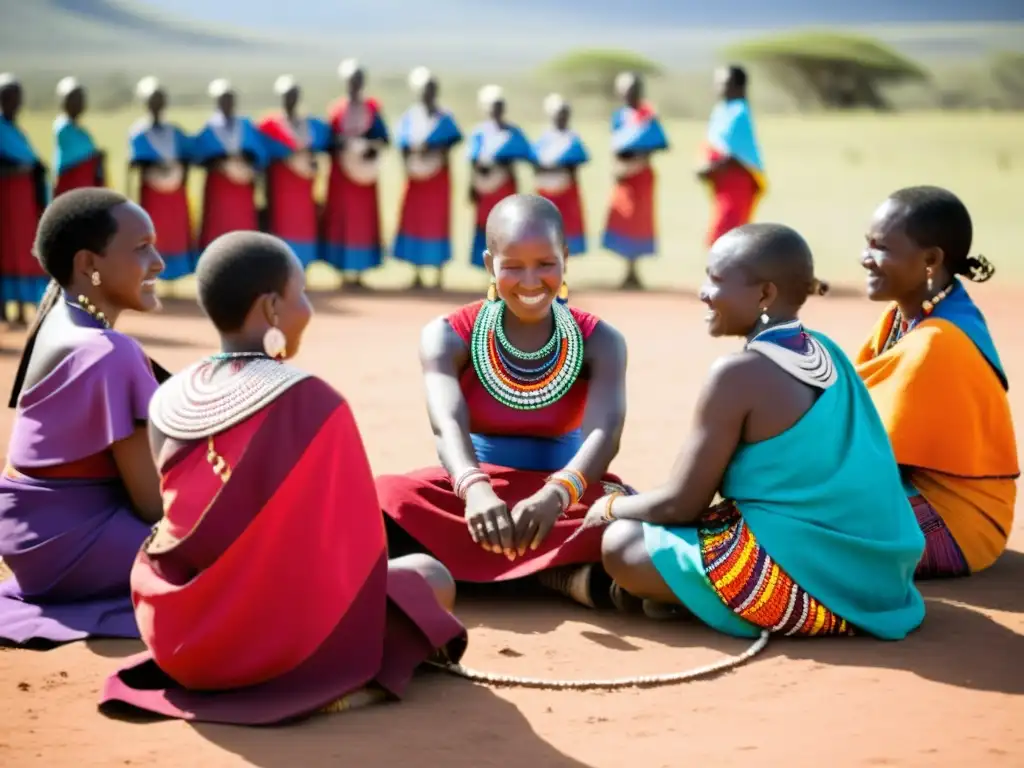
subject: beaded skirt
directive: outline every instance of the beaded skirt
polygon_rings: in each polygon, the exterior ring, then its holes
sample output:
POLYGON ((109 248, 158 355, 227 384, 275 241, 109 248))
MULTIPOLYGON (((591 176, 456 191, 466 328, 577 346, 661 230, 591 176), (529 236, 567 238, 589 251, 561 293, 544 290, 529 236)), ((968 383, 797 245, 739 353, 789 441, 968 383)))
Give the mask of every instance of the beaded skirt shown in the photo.
POLYGON ((701 520, 698 529, 698 538, 704 571, 716 593, 733 612, 750 623, 775 633, 794 636, 853 635, 854 631, 850 624, 824 606, 793 581, 758 543, 733 502, 725 501, 711 508, 701 520))

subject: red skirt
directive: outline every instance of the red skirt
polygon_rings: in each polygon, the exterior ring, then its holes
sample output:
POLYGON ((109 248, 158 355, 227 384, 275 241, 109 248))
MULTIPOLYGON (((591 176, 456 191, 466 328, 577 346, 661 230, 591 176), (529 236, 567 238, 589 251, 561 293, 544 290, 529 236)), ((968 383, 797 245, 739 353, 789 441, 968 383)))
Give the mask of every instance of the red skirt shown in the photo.
MULTIPOLYGON (((457 581, 483 583, 521 578, 555 566, 601 562, 601 527, 588 530, 570 542, 565 542, 578 528, 590 505, 605 494, 622 488, 620 479, 613 475, 606 475, 602 482, 590 486, 580 503, 569 509, 566 518, 559 520, 539 548, 511 561, 503 555, 486 551, 471 539, 464 516, 465 505, 454 492, 450 476, 443 467, 430 467, 404 475, 379 476, 376 482, 378 497, 384 512, 408 534, 445 565, 457 581)), ((510 507, 537 492, 551 473, 546 472, 519 470, 484 464, 480 467, 490 476, 495 493, 510 507)))
POLYGON ((393 254, 395 258, 417 266, 441 267, 451 259, 450 225, 451 197, 451 180, 448 168, 442 168, 438 173, 428 179, 408 180, 402 204, 400 221, 393 248, 393 254))
POLYGON ((305 243, 316 243, 318 236, 317 210, 314 195, 314 179, 307 179, 297 174, 283 162, 275 162, 267 169, 268 203, 268 218, 269 232, 284 240, 305 243))
POLYGON ((59 174, 56 178, 53 193, 54 197, 71 190, 80 188, 102 186, 100 183, 102 158, 97 155, 59 174))
POLYGON ((162 255, 174 256, 191 253, 192 248, 192 229, 187 192, 184 186, 172 192, 163 192, 143 183, 140 192, 140 206, 146 210, 153 222, 157 237, 157 247, 162 255))
POLYGON ((606 248, 628 259, 633 259, 654 254, 656 249, 655 222, 655 173, 649 166, 634 175, 617 180, 613 190, 603 241, 606 248))
POLYGON ((202 221, 199 246, 203 249, 219 236, 233 231, 246 230, 258 230, 258 218, 254 194, 255 190, 253 183, 238 184, 230 180, 225 174, 214 171, 207 172, 204 190, 202 221))
POLYGON ((450 236, 451 183, 449 170, 445 168, 432 177, 422 180, 408 180, 402 204, 399 230, 402 234, 423 240, 447 240, 450 236))
POLYGON ((42 277, 46 275, 39 261, 32 253, 38 223, 41 213, 36 197, 35 180, 31 172, 7 176, 0 176, 0 274, 5 278, 42 277))
POLYGON ((543 191, 538 191, 539 195, 551 201, 558 209, 562 216, 566 240, 569 247, 570 254, 584 253, 586 249, 585 238, 585 229, 580 192, 578 185, 574 183, 570 187, 560 192, 554 193, 543 191))
POLYGON ((344 271, 361 271, 379 266, 382 260, 382 247, 377 184, 360 185, 354 182, 343 173, 337 162, 332 162, 328 185, 328 190, 324 216, 324 259, 338 269, 344 271))
POLYGON ((750 222, 759 191, 759 187, 754 177, 745 169, 734 163, 714 176, 712 183, 713 193, 713 209, 707 237, 707 245, 711 245, 720 237, 733 229, 750 222))

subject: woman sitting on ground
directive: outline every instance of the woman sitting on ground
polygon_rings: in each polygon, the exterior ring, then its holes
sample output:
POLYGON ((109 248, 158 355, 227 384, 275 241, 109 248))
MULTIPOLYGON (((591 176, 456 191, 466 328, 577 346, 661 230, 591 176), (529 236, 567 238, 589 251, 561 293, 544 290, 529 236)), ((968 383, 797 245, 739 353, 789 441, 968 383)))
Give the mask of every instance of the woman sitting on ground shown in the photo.
POLYGON ((924 603, 911 578, 925 544, 901 486, 898 468, 882 424, 852 364, 830 338, 804 329, 797 316, 808 295, 818 289, 809 247, 798 233, 778 224, 755 224, 741 227, 720 238, 712 248, 702 298, 709 308, 709 332, 715 336, 741 336, 747 339, 744 349, 719 360, 713 367, 697 406, 694 427, 665 485, 631 497, 606 496, 589 511, 587 525, 613 519, 603 538, 604 568, 628 594, 658 603, 681 605, 716 630, 736 636, 757 636, 762 630, 792 635, 842 635, 865 633, 885 639, 901 639, 923 621, 924 603), (724 500, 709 509, 717 491, 724 500))
POLYGON ((159 306, 154 285, 165 264, 154 247, 155 235, 149 215, 115 191, 85 187, 59 196, 46 210, 39 224, 34 250, 52 280, 27 338, 10 397, 10 407, 16 408, 3 476, 0 480, 0 556, 14 575, 0 585, 0 639, 15 643, 60 643, 96 636, 138 638, 129 592, 129 573, 137 551, 161 513, 158 478, 147 447, 146 422, 149 399, 157 387, 155 369, 135 340, 113 329, 123 310, 152 311, 159 306))
POLYGON ((867 289, 871 300, 891 302, 857 358, 858 372, 867 386, 889 434, 909 498, 926 539, 926 550, 917 570, 917 578, 965 576, 991 566, 1004 551, 1013 522, 1019 464, 1005 372, 983 316, 961 283, 960 276, 979 283, 988 280, 996 270, 983 256, 969 256, 973 235, 971 218, 964 204, 953 193, 937 187, 913 187, 897 191, 877 209, 870 227, 862 263, 868 271, 867 289))
POLYGON ((234 232, 215 240, 197 261, 199 303, 220 334, 221 351, 174 376, 157 391, 150 408, 150 443, 161 477, 165 516, 143 547, 130 577, 138 624, 148 649, 106 682, 103 704, 125 704, 169 717, 236 724, 272 724, 325 709, 338 710, 403 692, 416 666, 440 651, 456 660, 465 645, 465 630, 449 612, 454 602, 454 582, 441 565, 423 554, 388 562, 384 526, 361 436, 347 402, 325 382, 281 361, 295 355, 313 311, 305 294, 304 270, 296 255, 278 238, 254 232, 234 232))
POLYGON ((377 479, 377 490, 387 519, 391 552, 426 551, 443 562, 459 582, 490 582, 517 579, 542 572, 541 581, 588 606, 608 602, 610 583, 599 567, 601 538, 595 530, 568 542, 590 504, 609 490, 622 487, 606 471, 617 452, 625 413, 626 344, 617 330, 595 316, 555 300, 565 289, 566 245, 561 217, 553 203, 537 195, 511 195, 497 204, 488 217, 486 266, 492 278, 487 301, 472 303, 428 324, 422 332, 421 351, 428 410, 442 466, 377 479))

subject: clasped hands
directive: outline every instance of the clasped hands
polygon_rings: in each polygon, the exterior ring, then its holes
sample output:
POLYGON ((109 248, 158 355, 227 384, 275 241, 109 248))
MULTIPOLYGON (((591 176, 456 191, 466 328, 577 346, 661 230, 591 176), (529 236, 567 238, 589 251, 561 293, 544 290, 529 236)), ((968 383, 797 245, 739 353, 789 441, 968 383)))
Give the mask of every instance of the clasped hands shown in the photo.
MULTIPOLYGON (((489 552, 503 554, 511 561, 531 550, 536 550, 547 537, 557 521, 564 513, 564 497, 553 483, 547 483, 538 491, 514 505, 511 510, 497 495, 489 483, 476 483, 467 489, 465 515, 470 535, 476 543, 489 552)), ((599 498, 591 507, 570 540, 584 530, 608 523, 608 508, 616 493, 599 498)))
POLYGON ((466 491, 465 516, 470 534, 474 541, 484 549, 497 554, 504 554, 510 561, 540 546, 564 511, 563 497, 552 484, 546 484, 537 492, 515 504, 511 510, 497 495, 488 482, 473 483, 466 491))

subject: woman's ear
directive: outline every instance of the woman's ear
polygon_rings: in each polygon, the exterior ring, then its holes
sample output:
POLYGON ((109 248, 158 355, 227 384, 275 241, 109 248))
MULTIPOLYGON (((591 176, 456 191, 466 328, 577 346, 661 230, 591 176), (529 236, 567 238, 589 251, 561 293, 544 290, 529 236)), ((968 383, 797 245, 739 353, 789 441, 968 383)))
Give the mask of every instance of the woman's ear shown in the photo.
POLYGON ((933 270, 941 269, 944 265, 945 257, 944 251, 939 247, 930 247, 924 251, 924 262, 927 267, 933 270))
POLYGON ((761 296, 761 302, 760 306, 763 308, 770 308, 778 297, 778 290, 776 285, 772 282, 767 282, 762 285, 761 296))
POLYGON ((262 303, 263 313, 267 323, 272 326, 276 326, 278 318, 277 303, 278 298, 275 293, 265 294, 262 298, 262 303))
POLYGON ((81 275, 87 279, 91 278, 93 272, 96 271, 95 262, 98 256, 91 251, 86 249, 80 249, 74 255, 73 260, 72 273, 81 275))
POLYGON ((494 270, 494 263, 493 265, 494 258, 489 249, 484 251, 483 258, 485 268, 490 277, 494 279, 495 275, 494 270))

